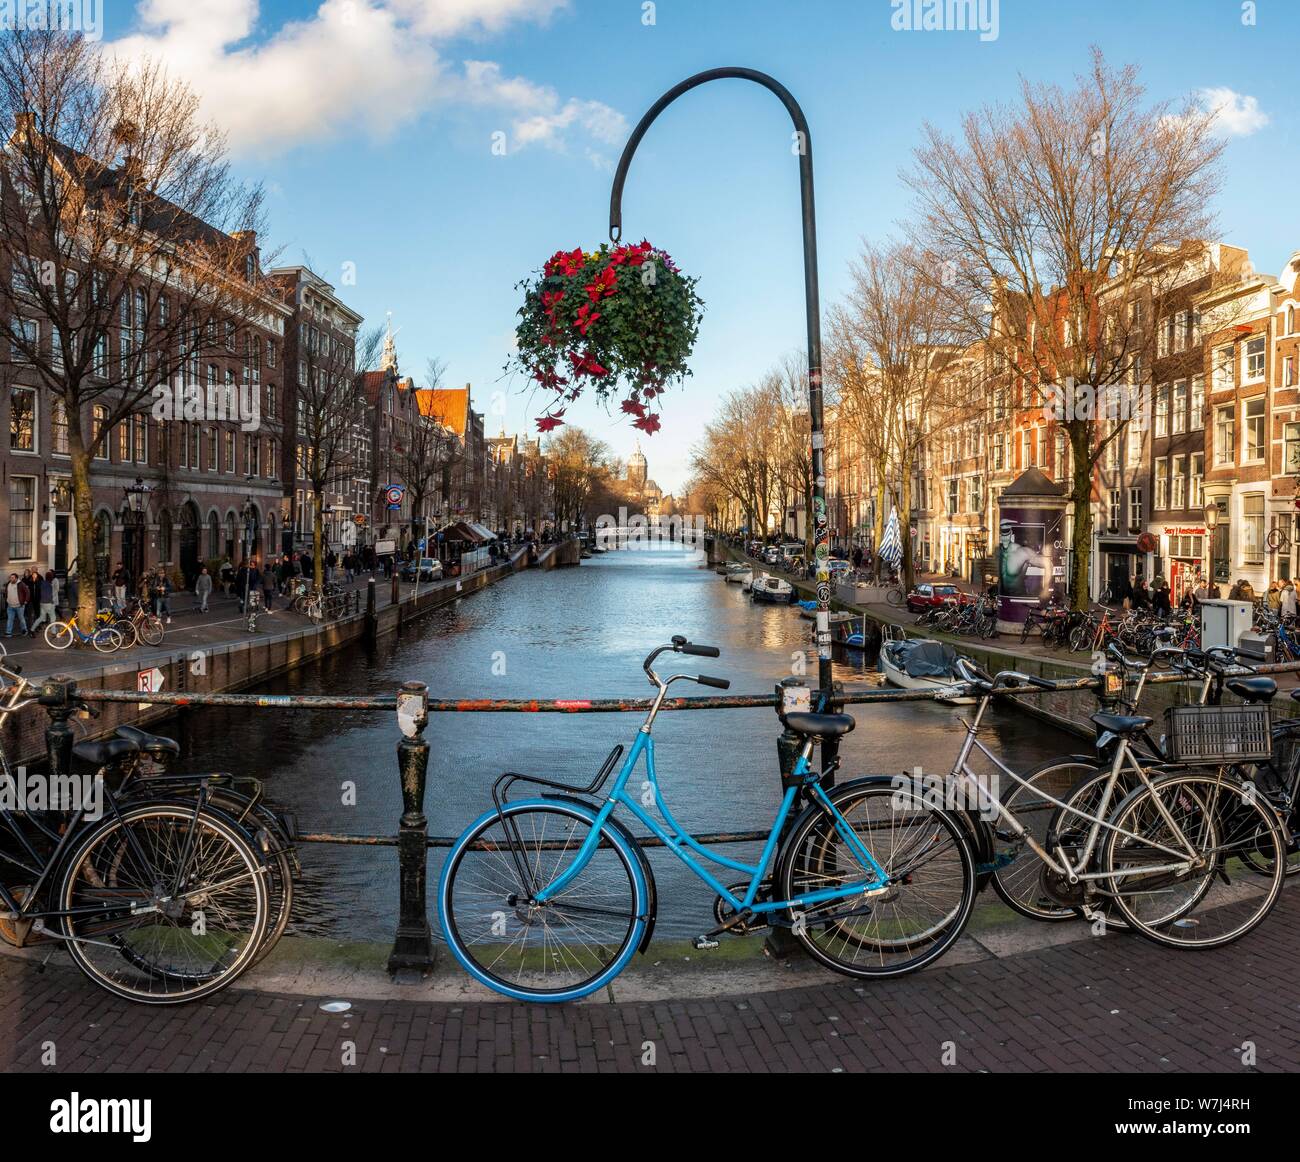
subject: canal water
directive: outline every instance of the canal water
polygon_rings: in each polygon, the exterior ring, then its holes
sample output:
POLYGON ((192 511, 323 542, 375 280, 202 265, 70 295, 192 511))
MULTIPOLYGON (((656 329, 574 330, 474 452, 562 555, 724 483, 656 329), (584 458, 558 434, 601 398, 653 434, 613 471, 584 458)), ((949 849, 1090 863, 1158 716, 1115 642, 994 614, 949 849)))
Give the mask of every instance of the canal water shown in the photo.
MULTIPOLYGON (((644 697, 651 692, 640 665, 647 652, 678 634, 722 648, 718 660, 662 655, 661 672, 711 673, 731 680, 731 693, 767 693, 806 656, 815 679, 811 624, 792 607, 756 604, 705 565, 700 554, 675 546, 607 552, 570 569, 525 572, 435 612, 401 635, 330 657, 265 686, 269 693, 391 693, 406 679, 427 682, 433 696, 477 698, 644 697)), ((393 835, 401 809, 395 751, 398 733, 391 713, 190 710, 169 725, 184 744, 189 769, 229 770, 260 775, 275 803, 296 813, 301 830, 393 835)), ((432 748, 427 811, 431 835, 454 835, 490 805, 491 782, 505 769, 585 784, 616 742, 631 743, 641 715, 433 714, 427 733, 432 748)), ((769 827, 780 794, 776 747, 779 724, 771 709, 663 714, 655 721, 656 765, 665 796, 678 821, 695 831, 742 831, 769 827)), ((396 921, 396 849, 310 845, 303 849, 304 875, 293 931, 341 940, 391 940, 396 921)), ((926 702, 854 708, 858 726, 843 744, 840 781, 860 774, 949 769, 960 742, 959 709, 926 702)), ((669 854, 651 851, 660 890, 659 937, 684 938, 711 928, 712 893, 669 854)), ((1014 770, 1077 747, 1077 741, 1024 715, 991 717, 986 739, 1014 770)), ((836 677, 848 684, 880 682, 872 662, 836 666, 836 677)), ((429 865, 431 906, 444 851, 433 849, 429 865)), ((756 845, 732 845, 723 849, 735 858, 754 860, 756 845)), ((702 687, 678 683, 673 693, 708 693, 702 687)))

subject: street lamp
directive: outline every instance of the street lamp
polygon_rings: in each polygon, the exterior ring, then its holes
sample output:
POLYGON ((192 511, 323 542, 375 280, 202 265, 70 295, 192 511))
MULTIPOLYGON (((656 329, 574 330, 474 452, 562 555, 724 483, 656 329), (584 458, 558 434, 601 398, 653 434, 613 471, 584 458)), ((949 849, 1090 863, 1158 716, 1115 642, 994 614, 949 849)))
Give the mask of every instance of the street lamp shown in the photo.
POLYGON ((1206 504, 1203 514, 1205 525, 1208 531, 1213 532, 1217 527, 1219 516, 1219 508, 1217 502, 1211 502, 1206 504))
POLYGON ((130 524, 133 531, 132 542, 132 582, 138 585, 144 571, 144 549, 143 536, 150 486, 144 483, 141 477, 137 476, 133 485, 123 486, 126 499, 126 510, 130 517, 130 524))
POLYGON ((718 79, 739 79, 757 83, 776 95, 792 118, 799 161, 806 316, 809 408, 813 488, 808 519, 814 530, 814 558, 816 566, 818 673, 820 690, 827 699, 832 691, 832 655, 829 625, 830 580, 827 561, 829 553, 825 482, 820 318, 811 137, 806 117, 789 91, 771 76, 749 68, 725 67, 701 72, 684 80, 660 97, 641 118, 624 148, 615 173, 610 200, 610 239, 618 243, 622 233, 621 199, 628 169, 639 143, 658 116, 679 97, 702 84, 718 79))

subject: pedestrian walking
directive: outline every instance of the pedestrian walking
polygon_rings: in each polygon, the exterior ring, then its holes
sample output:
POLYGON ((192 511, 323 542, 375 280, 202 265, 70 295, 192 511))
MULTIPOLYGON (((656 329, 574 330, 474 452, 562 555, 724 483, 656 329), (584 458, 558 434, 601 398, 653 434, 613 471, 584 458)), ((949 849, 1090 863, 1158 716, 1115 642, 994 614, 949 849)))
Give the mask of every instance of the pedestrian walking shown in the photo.
POLYGON ((24 578, 28 591, 28 600, 26 610, 26 617, 30 636, 36 636, 34 626, 40 614, 40 592, 41 574, 34 566, 27 570, 24 578))
POLYGON ((1277 580, 1271 581, 1267 590, 1265 598, 1268 609, 1276 615, 1280 607, 1281 587, 1281 583, 1277 580))
POLYGON ((1151 598, 1153 610, 1160 618, 1167 618, 1171 611, 1171 595, 1169 583, 1163 576, 1159 576, 1153 584, 1151 598))
POLYGON ((1288 580, 1281 589, 1279 601, 1279 611, 1283 619, 1294 619, 1297 614, 1297 596, 1293 582, 1288 580))
POLYGON ((57 596, 57 578, 53 570, 48 570, 44 576, 40 578, 38 585, 38 592, 39 614, 31 626, 31 634, 35 637, 36 630, 42 623, 53 624, 56 619, 55 613, 57 596))
POLYGON ((274 568, 268 563, 261 572, 261 584, 263 596, 263 602, 266 612, 271 612, 273 608, 273 600, 276 590, 276 574, 274 568))
POLYGON ((27 586, 21 580, 18 573, 10 573, 6 588, 6 637, 11 638, 14 634, 15 623, 22 634, 27 632, 25 609, 28 602, 27 586))
POLYGON ((194 589, 196 602, 195 606, 196 610, 202 613, 208 613, 208 603, 213 587, 213 579, 206 565, 202 565, 195 581, 194 589))

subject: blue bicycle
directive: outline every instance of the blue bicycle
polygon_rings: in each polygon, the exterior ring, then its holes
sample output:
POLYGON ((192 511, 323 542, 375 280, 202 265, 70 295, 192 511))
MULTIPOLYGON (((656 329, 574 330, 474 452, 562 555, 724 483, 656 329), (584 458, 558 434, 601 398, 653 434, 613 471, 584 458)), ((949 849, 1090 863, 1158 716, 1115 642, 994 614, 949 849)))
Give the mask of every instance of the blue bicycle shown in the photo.
POLYGON ((676 822, 664 801, 655 768, 652 728, 669 686, 680 679, 726 690, 729 681, 704 675, 659 676, 652 667, 663 652, 717 658, 720 650, 678 637, 649 654, 642 666, 657 695, 606 796, 599 793, 624 754, 616 745, 591 783, 583 788, 513 772, 500 777, 493 788, 494 807, 473 822, 451 848, 440 879, 437 904, 446 942, 464 969, 486 986, 515 999, 556 1002, 582 998, 612 981, 636 952, 646 951, 656 922, 657 898, 653 871, 636 837, 613 813, 621 805, 716 893, 714 930, 696 939, 696 947, 716 947, 716 936, 785 927, 818 962, 854 978, 889 977, 919 969, 939 958, 957 939, 968 920, 976 892, 976 870, 966 825, 909 779, 875 776, 823 787, 835 764, 816 771, 809 762, 814 744, 849 733, 856 723, 849 714, 785 713, 784 720, 803 742, 757 864, 750 865, 709 850, 676 822), (744 875, 744 881, 725 886, 701 861, 744 875), (510 801, 507 792, 518 783, 544 788, 539 796, 510 801), (628 794, 629 779, 644 756, 644 794, 628 794))

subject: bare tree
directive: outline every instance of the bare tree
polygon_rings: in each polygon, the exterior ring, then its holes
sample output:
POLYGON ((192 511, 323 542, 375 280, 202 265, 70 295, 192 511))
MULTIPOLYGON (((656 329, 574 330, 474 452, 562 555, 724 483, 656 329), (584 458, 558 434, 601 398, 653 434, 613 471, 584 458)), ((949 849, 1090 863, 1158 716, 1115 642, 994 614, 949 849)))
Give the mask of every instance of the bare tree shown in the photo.
POLYGON ((956 392, 950 366, 957 354, 953 291, 940 286, 923 254, 907 244, 890 244, 865 247, 851 269, 853 287, 846 302, 833 311, 829 363, 837 394, 838 415, 861 442, 872 465, 877 491, 876 522, 879 547, 887 496, 897 504, 902 525, 903 573, 908 588, 914 583, 913 540, 908 534, 913 510, 913 478, 919 455, 931 433, 930 424, 941 415, 951 423, 960 411, 978 408, 983 393, 967 382, 956 392))
POLYGON ((1221 140, 1214 135, 1212 117, 1194 102, 1146 104, 1136 68, 1113 69, 1095 49, 1089 71, 1070 88, 1023 81, 1018 102, 967 114, 957 141, 929 125, 907 181, 915 193, 919 217, 915 236, 959 301, 981 306, 968 317, 969 338, 986 340, 994 362, 1025 406, 1049 406, 1054 420, 1067 432, 1072 454, 1073 546, 1072 600, 1077 608, 1087 604, 1092 512, 1093 471, 1107 443, 1148 410, 1136 396, 1151 389, 1141 379, 1151 333, 1133 304, 1141 299, 1148 319, 1160 318, 1162 302, 1198 263, 1214 225, 1210 207, 1220 179, 1221 140), (1100 424, 1097 393, 1122 386, 1126 403, 1117 423, 1100 424))
POLYGON ((602 480, 607 478, 608 446, 579 428, 566 427, 546 441, 545 451, 550 467, 554 511, 557 528, 567 522, 571 530, 579 525, 583 516, 589 515, 589 503, 602 480))
POLYGON ((227 330, 246 318, 265 292, 253 241, 262 222, 262 190, 232 177, 221 132, 199 120, 198 99, 187 86, 168 77, 157 63, 145 62, 131 69, 111 62, 90 41, 60 32, 15 31, 0 38, 0 123, 15 127, 0 157, 0 245, 10 265, 0 279, 0 313, 10 322, 11 374, 22 371, 50 396, 65 417, 77 534, 80 624, 88 631, 96 609, 95 528, 90 468, 117 424, 142 409, 155 388, 196 369, 203 353, 227 346, 227 330))
MULTIPOLYGON (((439 492, 445 492, 449 484, 450 470, 464 454, 460 438, 431 410, 419 407, 414 421, 404 440, 396 448, 396 466, 412 498, 411 516, 426 515, 425 506, 427 498, 439 492)), ((432 392, 442 389, 446 365, 431 356, 426 363, 425 384, 418 390, 432 392)))

